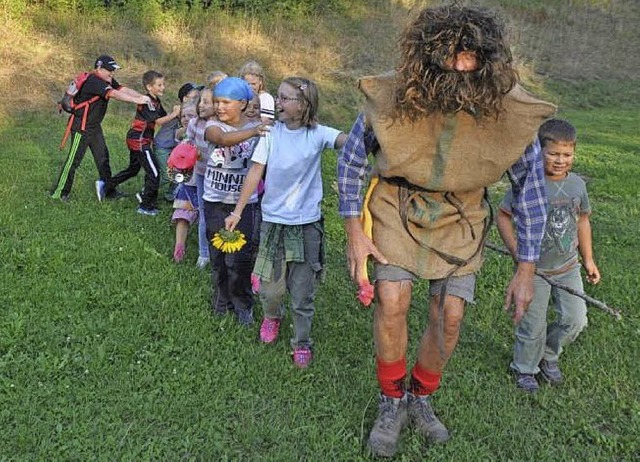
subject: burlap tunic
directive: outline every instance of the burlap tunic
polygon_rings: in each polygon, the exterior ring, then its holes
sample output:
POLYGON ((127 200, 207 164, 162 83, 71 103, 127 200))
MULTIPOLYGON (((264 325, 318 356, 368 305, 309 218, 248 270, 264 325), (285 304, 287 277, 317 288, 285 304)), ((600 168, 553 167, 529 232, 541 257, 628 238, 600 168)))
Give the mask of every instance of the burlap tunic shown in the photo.
POLYGON ((395 77, 393 73, 359 79, 359 86, 366 98, 364 110, 367 122, 372 128, 381 148, 376 158, 376 170, 381 179, 372 194, 369 206, 373 219, 373 241, 392 264, 405 268, 423 278, 438 279, 452 274, 463 275, 477 271, 482 263, 482 242, 488 229, 488 205, 484 199, 485 188, 499 179, 523 154, 527 146, 535 140, 540 123, 555 113, 555 106, 535 98, 518 85, 504 99, 504 111, 496 118, 477 119, 463 111, 447 116, 439 114, 422 118, 414 122, 397 120, 392 122, 386 114, 393 105, 395 77))

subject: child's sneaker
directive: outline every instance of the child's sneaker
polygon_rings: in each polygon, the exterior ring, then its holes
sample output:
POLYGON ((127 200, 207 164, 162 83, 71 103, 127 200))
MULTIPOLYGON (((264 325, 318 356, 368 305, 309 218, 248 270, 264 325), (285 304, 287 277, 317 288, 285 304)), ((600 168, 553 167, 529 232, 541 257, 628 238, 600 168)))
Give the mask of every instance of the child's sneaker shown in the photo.
POLYGON ((158 209, 146 209, 142 207, 140 207, 137 209, 137 213, 144 215, 150 216, 154 216, 158 215, 159 211, 158 209))
POLYGON ((253 315, 253 311, 250 307, 249 309, 236 309, 235 312, 236 317, 239 324, 245 327, 251 327, 254 322, 253 315))
POLYGON ((312 359, 312 354, 311 350, 307 347, 299 347, 294 350, 293 355, 293 361, 295 366, 303 369, 308 367, 312 359))
POLYGON ((101 180, 97 180, 95 183, 96 194, 99 202, 103 201, 105 197, 105 182, 101 180))
POLYGON ((539 390, 539 385, 533 374, 523 374, 514 372, 515 380, 516 380, 516 384, 519 389, 528 393, 535 393, 539 390))
POLYGON ((278 336, 280 324, 281 321, 278 319, 270 319, 265 317, 262 322, 260 330, 260 342, 269 344, 275 342, 278 336))
POLYGON ((542 359, 539 364, 540 372, 541 377, 551 385, 553 386, 561 384, 563 380, 563 377, 557 361, 549 361, 542 359))
POLYGON ((185 248, 184 244, 176 244, 174 251, 173 258, 175 263, 181 263, 184 258, 185 252, 185 248))
POLYGON ((196 263, 196 267, 199 269, 204 269, 207 265, 209 263, 209 259, 210 258, 206 257, 199 256, 196 263))

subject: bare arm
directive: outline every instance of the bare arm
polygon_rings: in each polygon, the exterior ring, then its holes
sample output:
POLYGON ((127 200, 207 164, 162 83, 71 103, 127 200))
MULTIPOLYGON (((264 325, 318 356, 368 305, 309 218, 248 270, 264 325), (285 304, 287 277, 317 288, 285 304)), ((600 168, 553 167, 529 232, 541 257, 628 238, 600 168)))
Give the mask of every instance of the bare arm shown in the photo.
POLYGON ((122 86, 116 91, 119 91, 130 96, 135 97, 144 96, 144 95, 133 89, 128 87, 122 86))
POLYGON ((337 150, 341 150, 344 145, 347 139, 347 134, 341 132, 336 139, 334 145, 334 149, 337 150))
POLYGON ((269 132, 269 126, 264 124, 260 124, 250 128, 229 132, 224 132, 219 126, 211 126, 206 129, 205 136, 206 140, 219 146, 232 146, 256 136, 262 136, 269 132))
POLYGON ((159 125, 163 125, 171 120, 179 117, 181 108, 179 105, 174 105, 173 109, 171 113, 163 117, 159 118, 155 120, 155 123, 159 125))
POLYGON ((506 211, 502 209, 499 209, 496 222, 499 233, 505 245, 515 260, 517 255, 517 242, 510 214, 506 211))
POLYGON ((346 233, 348 238, 347 247, 347 257, 350 275, 352 279, 356 284, 360 283, 360 275, 365 274, 366 265, 368 256, 370 255, 383 264, 389 264, 384 256, 377 248, 369 238, 365 235, 362 223, 359 217, 349 217, 344 220, 346 233))
POLYGON ((593 258, 592 241, 592 235, 589 214, 581 214, 578 221, 578 249, 582 258, 582 262, 586 272, 588 281, 593 284, 597 284, 600 280, 601 276, 593 258))
POLYGON ((249 169, 243 183, 240 196, 233 212, 225 218, 225 228, 229 231, 233 231, 240 220, 243 210, 251 196, 254 192, 262 176, 265 169, 265 164, 253 163, 249 169))
POLYGON ((150 103, 150 99, 148 96, 139 94, 133 90, 130 92, 124 90, 130 90, 125 87, 121 87, 118 91, 114 89, 109 92, 109 97, 120 101, 138 104, 146 104, 150 103))

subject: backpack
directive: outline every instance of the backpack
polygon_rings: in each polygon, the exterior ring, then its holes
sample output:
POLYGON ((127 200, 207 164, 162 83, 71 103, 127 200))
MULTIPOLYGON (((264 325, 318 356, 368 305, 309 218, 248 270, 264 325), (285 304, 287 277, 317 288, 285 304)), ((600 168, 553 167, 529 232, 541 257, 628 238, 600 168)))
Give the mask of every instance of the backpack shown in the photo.
POLYGON ((64 111, 68 113, 73 114, 75 109, 77 108, 74 98, 79 92, 83 85, 87 79, 91 74, 90 72, 82 72, 75 77, 68 86, 62 98, 58 103, 58 109, 60 113, 64 111))
POLYGON ((62 98, 58 103, 58 109, 59 113, 66 112, 70 114, 66 129, 60 145, 60 149, 63 148, 70 133, 76 111, 79 109, 84 109, 81 128, 84 131, 88 110, 88 106, 101 98, 99 96, 95 96, 90 99, 77 105, 74 99, 92 72, 82 72, 75 77, 68 86, 62 98))

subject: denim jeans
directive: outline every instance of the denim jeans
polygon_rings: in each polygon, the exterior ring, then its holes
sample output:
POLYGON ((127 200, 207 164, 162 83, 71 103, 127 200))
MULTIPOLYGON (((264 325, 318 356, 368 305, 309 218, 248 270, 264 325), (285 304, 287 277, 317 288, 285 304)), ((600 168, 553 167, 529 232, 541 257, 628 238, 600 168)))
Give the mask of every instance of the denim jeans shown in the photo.
POLYGON ((292 348, 308 348, 312 346, 313 342, 310 336, 313 318, 315 311, 314 301, 322 267, 323 228, 321 222, 303 225, 305 262, 285 261, 284 243, 280 242, 274 257, 273 270, 270 281, 262 281, 259 294, 265 317, 271 319, 282 319, 284 315, 284 299, 287 289, 290 295, 294 334, 290 341, 292 348))
POLYGON ((196 185, 199 204, 198 208, 199 214, 198 231, 199 253, 199 257, 209 259, 209 243, 207 239, 206 221, 205 216, 203 195, 204 191, 204 175, 194 173, 196 180, 196 185))
MULTIPOLYGON (((564 346, 574 341, 587 324, 587 312, 585 300, 553 286, 538 276, 534 276, 534 297, 527 311, 516 329, 516 338, 514 348, 514 357, 510 367, 517 372, 524 374, 537 374, 539 370, 538 364, 543 359, 550 361, 557 361, 562 351, 564 346), (553 322, 547 325, 547 312, 550 296, 553 302, 556 318, 553 322)), ((553 281, 579 291, 583 291, 583 285, 580 273, 580 265, 576 265, 564 273, 548 277, 553 281)))

